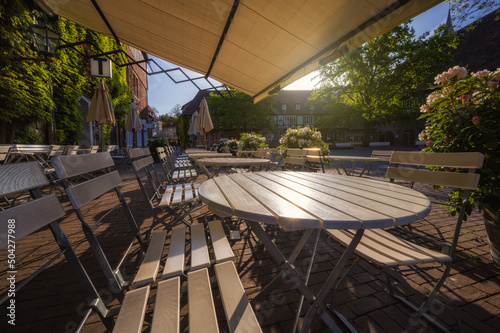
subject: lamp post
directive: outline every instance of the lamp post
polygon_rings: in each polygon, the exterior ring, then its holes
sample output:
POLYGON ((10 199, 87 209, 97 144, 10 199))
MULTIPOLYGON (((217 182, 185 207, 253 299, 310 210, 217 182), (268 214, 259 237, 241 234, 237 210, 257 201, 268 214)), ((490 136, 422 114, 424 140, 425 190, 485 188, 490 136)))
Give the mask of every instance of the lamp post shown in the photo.
POLYGON ((44 25, 31 25, 31 30, 35 43, 37 49, 39 53, 50 56, 53 56, 55 53, 59 43, 60 35, 57 33, 50 30, 48 26, 44 25))

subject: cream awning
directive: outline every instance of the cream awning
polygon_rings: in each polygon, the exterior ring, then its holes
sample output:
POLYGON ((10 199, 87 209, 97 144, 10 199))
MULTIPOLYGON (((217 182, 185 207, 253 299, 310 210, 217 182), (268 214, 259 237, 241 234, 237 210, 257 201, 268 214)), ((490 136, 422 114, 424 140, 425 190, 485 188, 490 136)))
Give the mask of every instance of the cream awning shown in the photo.
POLYGON ((282 88, 346 52, 355 48, 441 2, 440 0, 212 0, 42 0, 54 13, 98 32, 112 36, 102 16, 106 19, 120 41, 177 65, 201 73, 252 96, 256 102, 266 98, 270 91, 276 91, 278 86, 282 88))

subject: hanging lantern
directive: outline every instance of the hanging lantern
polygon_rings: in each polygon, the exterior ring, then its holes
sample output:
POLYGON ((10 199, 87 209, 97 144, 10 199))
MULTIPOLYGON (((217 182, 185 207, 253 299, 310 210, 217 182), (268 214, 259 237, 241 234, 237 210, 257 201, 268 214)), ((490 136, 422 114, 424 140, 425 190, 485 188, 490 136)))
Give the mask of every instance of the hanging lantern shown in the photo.
POLYGON ((42 54, 51 56, 55 55, 56 50, 58 46, 60 38, 59 34, 50 30, 48 26, 33 25, 31 28, 32 33, 35 43, 38 52, 42 54))

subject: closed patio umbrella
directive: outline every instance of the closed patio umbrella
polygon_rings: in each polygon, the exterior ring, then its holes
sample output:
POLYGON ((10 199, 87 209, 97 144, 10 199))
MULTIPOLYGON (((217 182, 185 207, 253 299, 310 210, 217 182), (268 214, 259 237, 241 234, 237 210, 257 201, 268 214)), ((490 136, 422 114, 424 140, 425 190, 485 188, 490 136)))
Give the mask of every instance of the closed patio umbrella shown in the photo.
POLYGON ((95 122, 101 125, 100 127, 101 135, 101 148, 103 144, 102 139, 102 124, 111 125, 115 125, 116 121, 110 97, 108 88, 102 79, 96 86, 89 108, 86 120, 88 122, 95 122))
POLYGON ((127 116, 126 122, 125 129, 133 133, 133 148, 136 148, 137 142, 137 131, 141 130, 143 128, 137 111, 137 105, 133 100, 129 105, 129 112, 127 116))
POLYGON ((210 131, 214 128, 210 115, 207 103, 205 98, 204 97, 200 103, 200 110, 199 114, 197 127, 200 132, 202 132, 203 138, 203 147, 205 150, 205 134, 210 131))

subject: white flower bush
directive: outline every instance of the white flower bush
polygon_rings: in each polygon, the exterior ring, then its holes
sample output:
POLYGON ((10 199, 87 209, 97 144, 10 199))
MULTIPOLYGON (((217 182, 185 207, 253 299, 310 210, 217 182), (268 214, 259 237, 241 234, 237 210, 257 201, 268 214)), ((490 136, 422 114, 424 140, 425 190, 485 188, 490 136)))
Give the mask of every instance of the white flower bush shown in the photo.
POLYGON ((322 149, 323 155, 328 155, 330 151, 329 152, 328 146, 322 139, 321 133, 315 128, 310 128, 309 125, 302 128, 300 127, 294 129, 289 127, 286 132, 280 139, 280 144, 278 147, 282 156, 282 157, 286 157, 286 148, 302 148, 317 147, 322 149))

